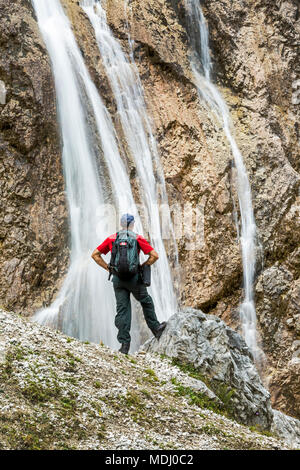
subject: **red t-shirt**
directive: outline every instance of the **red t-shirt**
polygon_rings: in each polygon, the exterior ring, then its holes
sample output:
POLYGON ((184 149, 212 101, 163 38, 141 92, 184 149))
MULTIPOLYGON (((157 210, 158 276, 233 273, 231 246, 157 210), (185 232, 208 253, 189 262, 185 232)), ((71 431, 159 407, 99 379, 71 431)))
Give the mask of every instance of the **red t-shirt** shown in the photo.
MULTIPOLYGON (((104 240, 104 242, 97 247, 97 249, 100 253, 105 255, 106 254, 112 249, 112 244, 115 240, 117 235, 117 233, 115 233, 104 240)), ((153 248, 145 238, 140 235, 137 234, 136 237, 139 248, 143 251, 144 254, 149 254, 153 249, 153 248)))

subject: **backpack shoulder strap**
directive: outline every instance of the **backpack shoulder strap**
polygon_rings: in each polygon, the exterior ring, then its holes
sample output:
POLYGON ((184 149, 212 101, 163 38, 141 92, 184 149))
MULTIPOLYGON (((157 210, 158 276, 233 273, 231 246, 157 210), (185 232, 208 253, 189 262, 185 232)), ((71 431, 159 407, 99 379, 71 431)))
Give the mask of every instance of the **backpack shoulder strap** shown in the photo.
POLYGON ((118 240, 119 236, 119 232, 117 232, 116 237, 116 238, 112 243, 111 256, 110 265, 112 265, 113 266, 115 262, 116 252, 117 250, 115 242, 118 240))

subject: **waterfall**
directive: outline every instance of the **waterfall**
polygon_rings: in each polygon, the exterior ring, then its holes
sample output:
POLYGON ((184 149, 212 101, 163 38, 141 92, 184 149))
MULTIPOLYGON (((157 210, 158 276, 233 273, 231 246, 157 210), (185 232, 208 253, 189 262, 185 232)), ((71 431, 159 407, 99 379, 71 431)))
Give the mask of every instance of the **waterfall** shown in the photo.
POLYGON ((160 255, 159 263, 153 267, 154 271, 152 293, 156 307, 161 317, 166 320, 176 311, 176 300, 170 266, 163 240, 163 235, 160 220, 160 207, 164 207, 164 228, 168 230, 169 243, 174 255, 175 270, 177 262, 177 247, 169 209, 164 177, 156 144, 152 131, 144 99, 142 86, 132 51, 132 44, 130 40, 130 55, 127 59, 120 45, 113 35, 107 23, 105 10, 99 0, 82 0, 81 5, 93 27, 104 67, 112 89, 124 135, 127 142, 130 154, 137 170, 142 203, 146 210, 150 240, 160 255))
POLYGON ((208 29, 199 0, 185 0, 188 24, 191 46, 191 67, 200 96, 209 110, 213 111, 218 120, 222 125, 225 134, 231 148, 237 175, 237 189, 241 221, 241 228, 240 239, 242 255, 243 269, 244 299, 240 307, 240 316, 244 338, 257 361, 262 352, 257 348, 256 316, 253 288, 255 271, 256 251, 256 226, 253 212, 251 190, 249 181, 243 159, 232 132, 232 124, 228 108, 221 94, 217 88, 213 83, 211 77, 211 64, 209 46, 209 38, 208 29))
POLYGON ((114 295, 112 289, 107 286, 107 274, 96 266, 90 258, 92 250, 107 236, 104 229, 96 231, 97 214, 106 201, 105 194, 106 189, 101 181, 98 171, 96 150, 87 121, 89 111, 87 96, 92 104, 100 133, 103 150, 110 164, 109 171, 118 174, 118 180, 112 177, 112 181, 122 181, 123 192, 115 193, 118 199, 117 203, 125 210, 133 201, 125 170, 118 152, 118 147, 110 119, 90 78, 73 35, 70 24, 58 0, 33 0, 39 26, 51 59, 55 82, 63 150, 62 155, 67 199, 69 210, 71 242, 70 264, 67 275, 57 297, 49 308, 38 311, 34 318, 39 322, 61 328, 65 332, 78 338, 97 342, 100 340, 112 346, 116 344, 113 321, 114 315, 114 295))
MULTIPOLYGON (((67 199, 69 211, 71 242, 70 264, 66 277, 58 294, 51 306, 37 312, 34 319, 38 322, 60 328, 67 334, 86 340, 97 342, 101 341, 112 347, 117 347, 116 330, 114 326, 115 303, 112 285, 107 280, 108 275, 91 260, 91 253, 96 246, 108 236, 115 227, 113 215, 131 211, 135 215, 137 232, 143 233, 142 224, 134 200, 126 168, 120 155, 117 136, 111 118, 90 77, 72 32, 71 26, 59 0, 32 0, 39 26, 51 60, 55 82, 58 112, 63 150, 62 155, 67 199), (95 127, 100 142, 101 152, 99 152, 97 139, 94 135, 95 127), (101 213, 108 208, 112 211, 100 219, 101 213)), ((162 309, 164 292, 156 290, 155 295, 158 305, 157 313, 160 320, 166 316, 162 309)), ((134 347, 139 346, 137 337, 134 347)))

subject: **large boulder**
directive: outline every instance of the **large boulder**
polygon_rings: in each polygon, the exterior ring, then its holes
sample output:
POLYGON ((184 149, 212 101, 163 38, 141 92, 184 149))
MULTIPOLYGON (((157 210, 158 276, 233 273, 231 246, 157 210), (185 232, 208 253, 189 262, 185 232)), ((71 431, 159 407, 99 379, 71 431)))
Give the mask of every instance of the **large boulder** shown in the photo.
POLYGON ((270 395, 263 385, 253 362, 252 356, 245 342, 241 336, 230 328, 216 316, 206 314, 192 308, 186 308, 171 317, 159 341, 153 337, 142 346, 143 351, 163 354, 176 359, 176 363, 192 367, 202 375, 204 380, 218 396, 218 391, 226 392, 226 396, 230 398, 227 403, 227 408, 235 419, 244 424, 253 425, 265 430, 270 429, 273 419, 273 413, 270 402, 270 395))
POLYGON ((299 449, 300 445, 300 420, 294 418, 286 415, 281 412, 277 410, 273 410, 273 420, 271 430, 274 434, 283 439, 290 447, 299 449))

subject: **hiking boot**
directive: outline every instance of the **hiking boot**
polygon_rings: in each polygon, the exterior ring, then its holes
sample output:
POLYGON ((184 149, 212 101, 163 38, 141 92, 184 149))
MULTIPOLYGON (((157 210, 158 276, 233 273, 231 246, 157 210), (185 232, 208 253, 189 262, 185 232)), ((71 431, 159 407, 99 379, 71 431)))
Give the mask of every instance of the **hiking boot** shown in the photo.
POLYGON ((119 352, 120 352, 127 355, 129 351, 130 347, 130 343, 122 343, 121 345, 121 349, 120 347, 119 352))
POLYGON ((153 333, 157 340, 158 339, 159 340, 160 336, 161 338, 162 333, 166 327, 167 323, 168 322, 162 322, 159 326, 153 333))

